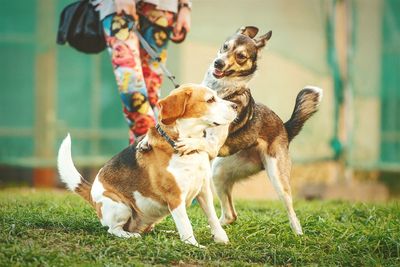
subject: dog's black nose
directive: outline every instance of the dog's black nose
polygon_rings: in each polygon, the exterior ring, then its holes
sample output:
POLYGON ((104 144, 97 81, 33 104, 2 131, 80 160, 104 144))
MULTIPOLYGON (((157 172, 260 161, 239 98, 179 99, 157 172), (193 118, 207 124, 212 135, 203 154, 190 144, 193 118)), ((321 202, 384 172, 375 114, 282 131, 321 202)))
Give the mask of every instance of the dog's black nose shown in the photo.
POLYGON ((236 103, 232 103, 231 105, 234 110, 236 111, 238 109, 238 105, 236 103))
POLYGON ((215 68, 219 70, 222 70, 224 68, 225 64, 225 62, 221 59, 217 59, 216 61, 215 59, 214 66, 215 68))

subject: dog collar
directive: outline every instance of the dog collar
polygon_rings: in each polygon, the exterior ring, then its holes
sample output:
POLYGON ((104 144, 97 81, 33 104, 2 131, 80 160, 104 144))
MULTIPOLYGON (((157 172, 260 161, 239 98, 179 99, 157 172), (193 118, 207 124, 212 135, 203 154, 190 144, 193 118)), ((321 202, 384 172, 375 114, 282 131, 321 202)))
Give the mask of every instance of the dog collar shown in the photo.
POLYGON ((176 148, 176 144, 174 140, 172 140, 170 136, 164 131, 158 123, 157 123, 155 127, 160 135, 175 149, 176 148))

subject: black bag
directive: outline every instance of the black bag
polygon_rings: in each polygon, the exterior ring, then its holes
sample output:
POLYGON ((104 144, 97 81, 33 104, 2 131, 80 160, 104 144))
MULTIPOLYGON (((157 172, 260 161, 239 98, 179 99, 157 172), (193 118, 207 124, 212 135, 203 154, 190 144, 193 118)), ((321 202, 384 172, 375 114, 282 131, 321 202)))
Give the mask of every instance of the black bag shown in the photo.
POLYGON ((57 44, 63 45, 67 42, 71 46, 79 51, 90 54, 94 53, 98 53, 102 51, 106 48, 106 44, 102 25, 101 24, 98 13, 88 0, 82 0, 71 4, 64 8, 60 16, 60 19, 57 37, 57 44))

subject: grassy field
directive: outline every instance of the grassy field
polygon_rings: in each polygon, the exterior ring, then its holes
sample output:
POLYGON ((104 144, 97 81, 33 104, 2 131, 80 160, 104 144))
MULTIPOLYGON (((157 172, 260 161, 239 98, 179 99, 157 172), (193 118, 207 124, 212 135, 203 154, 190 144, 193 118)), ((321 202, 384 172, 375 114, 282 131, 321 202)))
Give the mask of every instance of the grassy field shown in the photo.
POLYGON ((138 239, 120 239, 108 234, 105 228, 101 226, 92 208, 76 195, 62 191, 9 190, 0 191, 0 266, 32 265, 37 266, 69 266, 74 265, 99 266, 187 264, 202 265, 318 265, 373 266, 380 265, 391 266, 400 265, 400 203, 380 204, 353 204, 345 202, 298 202, 295 206, 304 229, 305 235, 297 238, 289 228, 285 211, 280 202, 239 202, 237 206, 239 213, 239 220, 234 224, 225 228, 231 241, 229 245, 220 245, 214 244, 207 227, 205 217, 197 205, 190 208, 189 213, 197 239, 207 249, 201 249, 180 243, 177 232, 171 233, 165 230, 176 230, 172 219, 168 217, 156 227, 155 231, 138 239))

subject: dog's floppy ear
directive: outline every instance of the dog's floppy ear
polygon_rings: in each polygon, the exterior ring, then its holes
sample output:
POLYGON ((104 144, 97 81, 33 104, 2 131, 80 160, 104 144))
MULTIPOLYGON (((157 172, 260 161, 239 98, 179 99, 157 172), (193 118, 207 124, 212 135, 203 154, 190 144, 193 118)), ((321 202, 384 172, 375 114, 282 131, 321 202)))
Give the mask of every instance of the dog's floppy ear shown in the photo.
POLYGON ((259 30, 257 27, 253 26, 243 26, 237 30, 237 33, 249 36, 250 38, 254 38, 257 34, 259 30))
POLYGON ((174 93, 174 92, 157 103, 160 109, 159 116, 159 121, 165 125, 169 125, 173 123, 180 117, 185 113, 187 102, 193 92, 190 90, 185 90, 181 91, 174 93))
POLYGON ((271 37, 272 35, 272 31, 269 31, 269 32, 263 35, 259 36, 256 38, 254 38, 254 40, 258 49, 259 49, 265 46, 267 42, 271 37))

